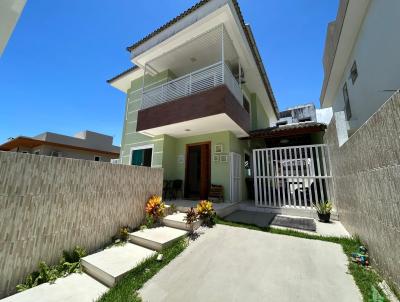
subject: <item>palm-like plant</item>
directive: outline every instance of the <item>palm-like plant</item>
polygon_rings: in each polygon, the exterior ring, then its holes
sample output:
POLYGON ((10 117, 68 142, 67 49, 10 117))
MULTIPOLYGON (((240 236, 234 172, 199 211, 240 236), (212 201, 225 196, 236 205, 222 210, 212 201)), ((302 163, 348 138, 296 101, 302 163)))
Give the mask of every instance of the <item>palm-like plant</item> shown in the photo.
POLYGON ((332 202, 328 201, 322 201, 313 204, 317 212, 317 213, 322 214, 327 214, 331 213, 333 206, 332 202))

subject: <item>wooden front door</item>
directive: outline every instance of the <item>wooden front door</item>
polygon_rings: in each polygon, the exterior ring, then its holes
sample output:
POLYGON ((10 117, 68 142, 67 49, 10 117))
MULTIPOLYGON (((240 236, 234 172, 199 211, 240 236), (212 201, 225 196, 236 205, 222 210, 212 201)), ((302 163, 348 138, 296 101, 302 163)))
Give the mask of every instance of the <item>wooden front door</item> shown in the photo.
POLYGON ((192 199, 207 199, 211 182, 210 181, 211 165, 210 161, 211 147, 210 141, 205 143, 191 144, 186 146, 186 155, 185 178, 185 197, 192 199))

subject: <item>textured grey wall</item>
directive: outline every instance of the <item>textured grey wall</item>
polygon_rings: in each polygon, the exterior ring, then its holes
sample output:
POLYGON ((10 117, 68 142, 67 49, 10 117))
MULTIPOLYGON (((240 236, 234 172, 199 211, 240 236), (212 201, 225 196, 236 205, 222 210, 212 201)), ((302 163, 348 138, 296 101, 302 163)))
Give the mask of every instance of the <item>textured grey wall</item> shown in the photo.
POLYGON ((39 261, 43 260, 49 263, 55 263, 62 255, 62 251, 71 249, 78 244, 90 251, 96 250, 106 244, 122 225, 138 226, 144 217, 144 206, 149 195, 162 193, 162 169, 110 164, 90 161, 51 157, 0 151, 0 298, 14 292, 16 284, 20 283, 26 275, 35 269, 39 261))
POLYGON ((331 122, 325 135, 325 143, 329 144, 335 187, 335 200, 340 219, 345 226, 353 235, 357 234, 368 245, 371 255, 384 275, 395 283, 400 289, 400 94, 396 94, 388 101, 344 144, 339 149, 337 140, 335 120, 331 122))

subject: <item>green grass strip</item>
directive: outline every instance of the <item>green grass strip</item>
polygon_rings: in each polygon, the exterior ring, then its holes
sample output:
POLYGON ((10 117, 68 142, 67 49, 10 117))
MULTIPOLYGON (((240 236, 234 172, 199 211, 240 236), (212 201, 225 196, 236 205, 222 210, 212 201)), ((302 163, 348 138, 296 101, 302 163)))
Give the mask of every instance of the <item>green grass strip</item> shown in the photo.
POLYGON ((291 236, 313 240, 320 240, 340 244, 348 258, 349 262, 348 268, 354 279, 356 284, 360 290, 364 302, 389 302, 389 301, 377 284, 382 281, 382 279, 377 272, 370 267, 364 267, 351 261, 351 253, 357 251, 359 246, 362 244, 359 238, 350 238, 327 236, 323 236, 315 235, 293 230, 267 227, 260 227, 255 225, 249 224, 232 222, 224 220, 219 217, 217 219, 217 223, 234 227, 239 227, 276 234, 291 236), (374 292, 374 287, 383 298, 383 300, 375 299, 373 298, 374 292))
POLYGON ((182 239, 162 251, 163 257, 162 261, 156 261, 156 255, 147 259, 132 270, 112 288, 97 301, 106 302, 106 301, 113 302, 119 302, 117 301, 126 302, 137 302, 142 301, 137 292, 145 283, 177 256, 187 247, 187 239, 182 239))

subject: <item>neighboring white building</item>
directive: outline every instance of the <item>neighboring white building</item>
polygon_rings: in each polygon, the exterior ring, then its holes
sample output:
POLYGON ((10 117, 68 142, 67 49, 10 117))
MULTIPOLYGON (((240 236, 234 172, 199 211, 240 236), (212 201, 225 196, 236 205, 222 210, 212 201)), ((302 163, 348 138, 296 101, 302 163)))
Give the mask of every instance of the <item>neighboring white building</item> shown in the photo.
POLYGON ((325 76, 320 99, 322 108, 332 107, 336 117, 342 117, 342 129, 348 129, 343 132, 349 136, 363 124, 394 92, 400 88, 400 0, 341 0, 336 20, 328 24, 327 36, 323 60, 325 76))
POLYGON ((276 125, 281 125, 297 123, 306 122, 316 122, 320 123, 329 124, 333 114, 331 107, 320 109, 316 109, 314 103, 308 103, 310 104, 299 105, 289 108, 279 113, 279 119, 276 123, 276 125))
POLYGON ((0 56, 1 56, 13 31, 18 20, 21 14, 27 0, 1 0, 0 3, 0 56))

